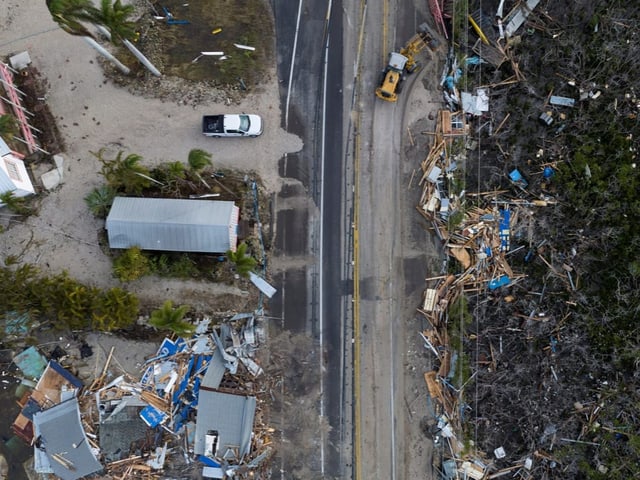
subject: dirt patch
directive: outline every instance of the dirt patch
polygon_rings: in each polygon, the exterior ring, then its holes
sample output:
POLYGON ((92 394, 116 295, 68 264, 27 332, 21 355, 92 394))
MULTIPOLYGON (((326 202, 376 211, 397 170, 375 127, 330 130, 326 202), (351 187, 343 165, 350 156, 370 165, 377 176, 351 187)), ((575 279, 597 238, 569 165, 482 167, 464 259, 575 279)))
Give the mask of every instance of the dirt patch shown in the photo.
POLYGON ((111 64, 105 63, 105 72, 117 83, 127 88, 133 93, 191 105, 195 105, 212 100, 221 103, 237 103, 250 92, 258 92, 270 78, 270 66, 274 60, 275 39, 273 17, 267 1, 253 1, 195 0, 187 3, 177 0, 169 0, 161 2, 137 2, 139 36, 135 44, 157 69, 163 72, 163 77, 155 77, 124 47, 119 47, 117 56, 133 71, 129 76, 122 76, 111 64))

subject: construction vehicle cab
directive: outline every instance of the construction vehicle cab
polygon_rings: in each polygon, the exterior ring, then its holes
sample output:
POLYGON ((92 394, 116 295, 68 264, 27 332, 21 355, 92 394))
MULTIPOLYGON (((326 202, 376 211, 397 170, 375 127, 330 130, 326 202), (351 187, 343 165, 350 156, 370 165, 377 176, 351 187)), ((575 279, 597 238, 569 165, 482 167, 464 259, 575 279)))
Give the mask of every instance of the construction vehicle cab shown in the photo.
POLYGON ((387 101, 393 102, 397 101, 397 95, 401 90, 401 84, 404 79, 404 73, 406 65, 409 59, 400 53, 392 52, 389 57, 389 61, 382 75, 382 79, 379 87, 375 90, 376 96, 387 101))
POLYGON ((375 91, 376 96, 386 101, 393 102, 397 101, 397 94, 400 93, 402 81, 405 79, 405 74, 409 74, 418 69, 419 65, 416 58, 420 51, 427 47, 434 51, 439 47, 439 43, 426 23, 419 25, 418 32, 397 52, 392 52, 389 57, 389 60, 383 72, 382 77, 375 91))

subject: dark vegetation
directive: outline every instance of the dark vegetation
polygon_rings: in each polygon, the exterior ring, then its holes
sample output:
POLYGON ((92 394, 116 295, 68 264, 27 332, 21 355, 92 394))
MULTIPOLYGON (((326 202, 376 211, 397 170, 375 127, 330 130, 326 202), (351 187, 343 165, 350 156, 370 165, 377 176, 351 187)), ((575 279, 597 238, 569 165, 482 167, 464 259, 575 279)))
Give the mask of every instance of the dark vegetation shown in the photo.
MULTIPOLYGON (((640 296, 638 290, 640 279, 640 175, 637 168, 640 60, 640 4, 618 1, 542 1, 518 32, 520 42, 509 48, 517 65, 507 61, 498 69, 487 64, 471 67, 459 89, 469 91, 480 85, 490 86, 490 111, 471 125, 479 146, 467 158, 466 192, 508 190, 507 194, 491 196, 483 206, 490 206, 492 201, 550 201, 546 207, 519 207, 520 215, 512 225, 512 253, 506 257, 513 270, 527 275, 524 279, 501 289, 469 296, 468 311, 474 319, 465 329, 464 349, 476 375, 466 388, 465 427, 476 448, 492 457, 494 449, 503 445, 508 457, 494 462, 502 468, 530 457, 534 460, 532 478, 577 479, 627 479, 640 477, 640 296), (517 167, 530 184, 524 191, 509 182, 508 173, 517 167), (575 107, 561 107, 548 104, 550 94, 576 99, 575 107), (550 111, 555 120, 551 126, 543 125, 538 117, 550 111), (546 165, 553 169, 553 177, 545 178, 542 173, 546 165), (494 130, 509 113, 509 119, 498 133, 494 130), (518 82, 507 83, 518 71, 522 77, 518 82), (487 120, 493 123, 494 133, 486 127, 487 120)), ((471 49, 477 38, 471 30, 456 37, 463 55, 473 56, 471 49)), ((498 1, 469 2, 469 13, 481 7, 487 15, 494 16, 498 1)), ((505 13, 517 2, 506 2, 505 13)))
POLYGON ((138 299, 132 294, 118 287, 105 290, 85 285, 71 278, 65 273, 49 276, 43 275, 34 265, 24 264, 13 268, 9 261, 9 265, 0 267, 0 303, 3 307, 3 315, 6 322, 10 316, 28 314, 30 319, 29 326, 33 327, 39 323, 47 327, 52 327, 59 330, 84 330, 113 331, 129 327, 137 320, 139 304, 138 299))

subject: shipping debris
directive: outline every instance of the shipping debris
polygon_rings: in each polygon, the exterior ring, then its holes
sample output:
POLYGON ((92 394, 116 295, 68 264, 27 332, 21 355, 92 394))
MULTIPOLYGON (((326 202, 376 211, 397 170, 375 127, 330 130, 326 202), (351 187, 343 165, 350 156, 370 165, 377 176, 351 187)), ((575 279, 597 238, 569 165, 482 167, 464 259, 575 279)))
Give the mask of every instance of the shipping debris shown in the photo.
POLYGON ((76 480, 95 473, 106 474, 110 478, 160 479, 168 471, 192 472, 199 470, 204 478, 226 479, 262 478, 272 453, 271 436, 274 430, 264 424, 263 400, 265 375, 255 356, 265 337, 261 316, 253 313, 240 313, 214 325, 208 317, 199 322, 194 336, 165 338, 154 356, 145 362, 138 373, 124 372, 118 365, 115 347, 111 348, 104 364, 88 387, 55 360, 48 360, 33 346, 15 357, 14 361, 25 377, 34 379, 33 388, 28 389, 19 402, 22 409, 12 426, 15 434, 34 447, 34 468, 37 473, 54 474, 62 480, 76 480))

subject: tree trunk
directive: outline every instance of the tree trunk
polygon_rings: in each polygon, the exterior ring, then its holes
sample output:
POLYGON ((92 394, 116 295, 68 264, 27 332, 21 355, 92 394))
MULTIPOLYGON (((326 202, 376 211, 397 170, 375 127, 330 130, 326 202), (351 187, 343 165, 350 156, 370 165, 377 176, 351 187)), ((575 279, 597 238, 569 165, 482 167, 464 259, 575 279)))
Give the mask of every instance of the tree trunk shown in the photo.
POLYGON ((118 60, 109 52, 92 38, 90 37, 82 37, 86 42, 108 60, 114 64, 121 72, 127 75, 130 73, 130 69, 123 64, 118 60))

